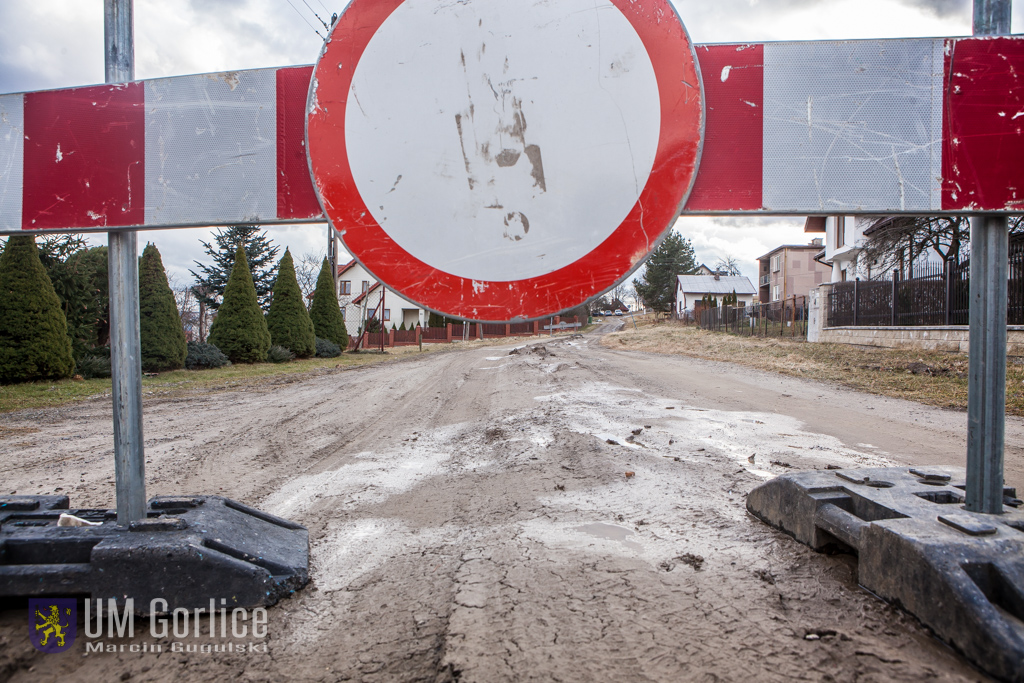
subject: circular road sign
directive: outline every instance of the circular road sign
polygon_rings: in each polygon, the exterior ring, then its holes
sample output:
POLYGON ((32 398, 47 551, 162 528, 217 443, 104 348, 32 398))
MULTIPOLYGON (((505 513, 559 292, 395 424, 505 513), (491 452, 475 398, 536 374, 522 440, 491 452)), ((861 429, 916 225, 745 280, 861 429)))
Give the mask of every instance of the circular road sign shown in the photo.
POLYGON ((699 70, 687 32, 668 0, 488 0, 353 0, 333 27, 316 66, 308 100, 307 145, 312 177, 325 213, 351 253, 380 281, 415 303, 450 316, 485 322, 538 318, 579 305, 625 279, 655 247, 675 219, 692 186, 700 156, 704 116, 699 70))

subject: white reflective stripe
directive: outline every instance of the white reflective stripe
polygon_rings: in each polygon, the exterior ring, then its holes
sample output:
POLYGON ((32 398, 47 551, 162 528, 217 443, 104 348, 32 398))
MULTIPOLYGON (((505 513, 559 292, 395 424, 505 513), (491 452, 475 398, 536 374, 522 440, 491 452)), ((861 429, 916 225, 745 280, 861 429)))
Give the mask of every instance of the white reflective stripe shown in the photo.
POLYGON ((24 95, 20 94, 0 95, 0 230, 20 230, 22 226, 23 170, 24 146, 24 95))
POLYGON ((145 84, 146 125, 146 225, 208 224, 276 221, 276 68, 148 80, 145 84))
POLYGON ((877 212, 928 210, 940 207, 941 182, 943 39, 907 39, 901 40, 800 43, 767 43, 764 50, 763 205, 768 211, 823 212, 868 210, 877 212))
POLYGON ((930 208, 934 210, 942 210, 942 189, 943 185, 942 168, 942 160, 943 146, 941 142, 942 138, 943 111, 945 91, 945 48, 946 40, 936 39, 932 41, 932 64, 931 117, 930 127, 935 140, 939 140, 938 144, 933 144, 931 148, 931 195, 930 208))

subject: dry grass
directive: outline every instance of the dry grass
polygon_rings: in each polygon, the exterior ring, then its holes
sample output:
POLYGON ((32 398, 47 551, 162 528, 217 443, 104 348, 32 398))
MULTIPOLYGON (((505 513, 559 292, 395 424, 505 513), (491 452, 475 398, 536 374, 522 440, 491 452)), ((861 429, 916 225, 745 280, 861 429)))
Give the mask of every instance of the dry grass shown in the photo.
MULTIPOLYGON (((602 343, 611 348, 683 355, 712 360, 730 362, 767 371, 841 384, 861 391, 917 401, 925 404, 962 410, 966 410, 968 387, 968 360, 966 355, 937 352, 858 347, 841 344, 819 343, 813 344, 789 339, 740 337, 722 333, 710 332, 672 322, 655 323, 651 320, 637 318, 637 331, 629 324, 623 331, 605 335, 602 343)), ((1024 366, 1010 358, 1007 370, 1007 414, 1024 415, 1024 366)))
MULTIPOLYGON (((356 367, 421 355, 418 345, 388 348, 383 354, 373 349, 358 353, 345 353, 336 358, 314 358, 279 364, 268 363, 231 365, 227 367, 207 370, 179 370, 142 377, 143 398, 171 398, 200 392, 204 393, 244 389, 260 389, 300 381, 321 375, 342 372, 356 367)), ((57 407, 85 400, 107 398, 111 393, 111 379, 71 380, 59 381, 35 382, 12 385, 0 385, 0 414, 17 410, 57 407)), ((448 344, 424 344, 422 353, 442 353, 503 344, 542 340, 546 337, 510 337, 448 344)))

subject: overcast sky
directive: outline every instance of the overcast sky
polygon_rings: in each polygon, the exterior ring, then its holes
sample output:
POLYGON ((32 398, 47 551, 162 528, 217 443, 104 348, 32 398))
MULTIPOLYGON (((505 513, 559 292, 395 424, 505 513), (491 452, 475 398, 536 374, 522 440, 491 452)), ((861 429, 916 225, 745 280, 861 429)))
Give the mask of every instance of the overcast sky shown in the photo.
MULTIPOLYGON (((313 28, 325 32, 314 12, 328 22, 331 12, 341 12, 344 3, 321 0, 135 0, 136 77, 140 79, 204 72, 314 63, 322 41, 313 28)), ((695 43, 750 41, 841 39, 969 35, 971 31, 971 3, 966 0, 675 0, 676 7, 695 43)), ((0 94, 99 83, 104 79, 102 0, 0 0, 0 94)), ((676 223, 679 232, 693 241, 699 260, 711 265, 723 255, 739 258, 746 275, 756 276, 755 258, 781 244, 807 242, 802 219, 729 218, 682 218, 676 223)), ((170 275, 185 282, 193 259, 203 258, 199 238, 208 239, 209 230, 169 230, 140 233, 140 249, 148 240, 158 244, 170 275)), ((268 228, 271 239, 298 254, 323 251, 327 240, 324 226, 268 228)), ((1024 26, 1024 1, 1018 1, 1013 14, 1014 31, 1024 26)), ((103 244, 105 235, 93 239, 103 244)))

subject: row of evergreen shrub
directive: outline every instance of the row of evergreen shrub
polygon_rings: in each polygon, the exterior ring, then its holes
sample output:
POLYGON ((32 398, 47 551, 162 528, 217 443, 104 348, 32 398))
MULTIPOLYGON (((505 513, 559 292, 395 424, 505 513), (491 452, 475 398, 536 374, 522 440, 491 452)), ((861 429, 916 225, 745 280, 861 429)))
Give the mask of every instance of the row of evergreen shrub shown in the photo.
MULTIPOLYGON (((281 258, 269 313, 265 317, 259 305, 244 250, 240 245, 208 343, 186 343, 174 296, 169 286, 159 251, 153 244, 147 244, 139 263, 141 367, 145 372, 158 372, 186 367, 190 369, 220 367, 230 362, 252 363, 313 356, 336 357, 347 345, 348 337, 334 289, 328 260, 324 258, 311 309, 306 311, 289 250, 281 258), (280 347, 271 356, 271 346, 280 347)), ((66 315, 31 235, 16 235, 9 238, 0 257, 0 383, 67 378, 76 371, 86 378, 111 376, 110 347, 83 348, 80 354, 73 354, 66 315)))
POLYGON ((235 261, 225 289, 223 300, 210 331, 209 341, 220 349, 232 362, 251 363, 266 361, 283 362, 294 357, 305 358, 318 354, 317 338, 332 342, 341 351, 347 346, 348 336, 334 289, 329 262, 324 258, 311 307, 307 310, 296 278, 292 256, 287 248, 280 262, 269 312, 264 316, 259 306, 244 250, 240 244, 236 252, 235 261), (271 347, 281 347, 271 354, 271 347))

